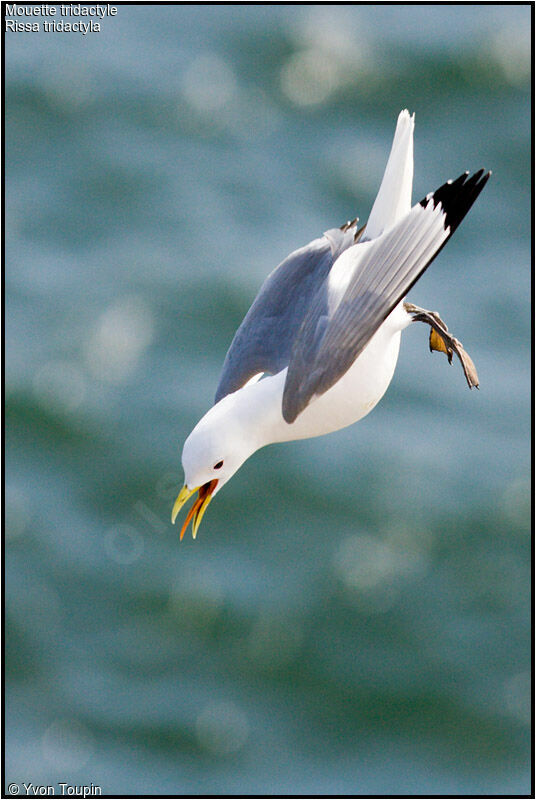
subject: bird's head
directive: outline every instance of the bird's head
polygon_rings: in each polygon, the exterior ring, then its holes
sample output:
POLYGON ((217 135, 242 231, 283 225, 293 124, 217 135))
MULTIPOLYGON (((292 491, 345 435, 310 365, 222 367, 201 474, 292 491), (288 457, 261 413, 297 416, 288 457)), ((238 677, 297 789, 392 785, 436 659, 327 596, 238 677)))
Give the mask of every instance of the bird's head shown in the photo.
POLYGON ((184 471, 184 485, 175 502, 172 512, 173 524, 181 508, 192 495, 198 491, 198 495, 190 509, 183 524, 180 535, 181 541, 189 523, 193 518, 192 533, 195 539, 202 518, 212 498, 235 473, 249 456, 259 447, 248 434, 247 426, 234 416, 229 402, 225 398, 209 410, 192 431, 184 443, 182 455, 182 463, 184 471))

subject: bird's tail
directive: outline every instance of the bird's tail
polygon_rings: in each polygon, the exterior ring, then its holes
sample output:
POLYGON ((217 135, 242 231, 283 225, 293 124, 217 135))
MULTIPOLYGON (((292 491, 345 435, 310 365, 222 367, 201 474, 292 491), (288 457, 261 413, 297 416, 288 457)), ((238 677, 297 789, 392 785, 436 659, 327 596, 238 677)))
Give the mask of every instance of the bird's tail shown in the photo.
POLYGON ((380 188, 372 209, 366 228, 365 236, 370 239, 377 238, 382 232, 396 223, 411 210, 411 200, 413 176, 413 147, 414 115, 410 115, 408 109, 400 112, 391 150, 380 188))

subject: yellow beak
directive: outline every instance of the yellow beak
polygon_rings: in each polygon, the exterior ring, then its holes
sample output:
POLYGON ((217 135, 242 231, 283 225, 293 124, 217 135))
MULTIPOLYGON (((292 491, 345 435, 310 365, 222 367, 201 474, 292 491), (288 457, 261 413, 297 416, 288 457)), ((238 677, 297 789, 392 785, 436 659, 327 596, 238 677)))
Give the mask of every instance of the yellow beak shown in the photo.
POLYGON ((192 534, 195 539, 202 518, 212 498, 212 495, 219 481, 215 479, 201 486, 190 490, 186 485, 182 488, 173 506, 171 519, 173 525, 179 512, 188 499, 197 491, 199 492, 198 496, 188 513, 180 533, 180 540, 182 540, 185 532, 190 521, 193 516, 192 534))
POLYGON ((185 485, 181 490, 173 506, 171 519, 173 525, 179 512, 191 495, 195 493, 199 487, 191 490, 185 485))

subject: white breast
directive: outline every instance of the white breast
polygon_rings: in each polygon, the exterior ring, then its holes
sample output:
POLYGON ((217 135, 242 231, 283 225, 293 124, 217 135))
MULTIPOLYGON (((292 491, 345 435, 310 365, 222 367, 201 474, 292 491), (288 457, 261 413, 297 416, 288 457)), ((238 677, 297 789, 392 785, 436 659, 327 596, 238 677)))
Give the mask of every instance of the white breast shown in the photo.
MULTIPOLYGON (((270 418, 270 441, 286 441, 323 435, 353 424, 371 411, 384 394, 393 376, 399 352, 401 332, 412 320, 400 303, 377 331, 365 349, 341 379, 324 394, 314 399, 290 426, 284 421, 281 411, 282 394, 287 370, 261 381, 257 386, 262 389, 265 400, 271 397, 270 410, 265 419, 270 418)), ((264 405, 263 414, 268 411, 264 405)))

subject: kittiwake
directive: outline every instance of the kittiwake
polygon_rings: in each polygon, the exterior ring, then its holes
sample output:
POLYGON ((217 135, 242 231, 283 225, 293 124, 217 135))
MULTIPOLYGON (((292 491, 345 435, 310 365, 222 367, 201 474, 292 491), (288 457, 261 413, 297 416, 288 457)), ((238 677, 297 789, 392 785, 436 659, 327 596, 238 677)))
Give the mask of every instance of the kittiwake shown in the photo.
POLYGON ((387 166, 367 223, 360 228, 357 219, 335 228, 289 255, 267 278, 236 333, 225 359, 213 406, 203 416, 184 443, 182 455, 185 482, 172 509, 172 523, 187 499, 199 492, 182 525, 181 540, 191 519, 194 539, 209 502, 253 453, 267 444, 324 435, 354 423, 369 413, 383 396, 393 376, 399 352, 401 332, 415 320, 430 325, 430 348, 444 352, 451 362, 454 353, 459 357, 469 388, 478 387, 478 375, 470 357, 437 314, 404 301, 407 294, 456 229, 484 187, 491 173, 481 169, 470 176, 468 172, 446 183, 412 207, 414 117, 406 109, 400 113, 387 166))

